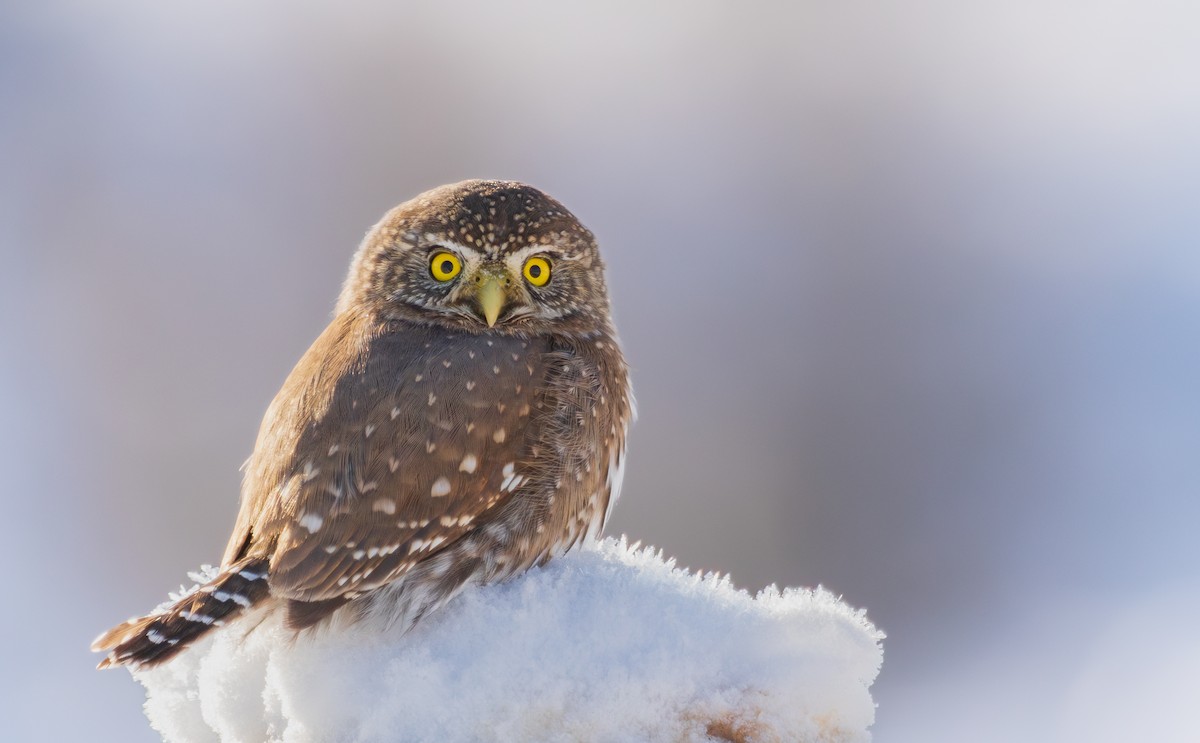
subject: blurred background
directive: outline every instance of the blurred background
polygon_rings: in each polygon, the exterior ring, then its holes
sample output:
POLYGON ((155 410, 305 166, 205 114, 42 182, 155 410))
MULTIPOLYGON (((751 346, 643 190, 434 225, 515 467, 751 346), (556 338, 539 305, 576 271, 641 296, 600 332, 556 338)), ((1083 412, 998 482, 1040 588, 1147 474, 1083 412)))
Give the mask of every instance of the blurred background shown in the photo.
POLYGON ((729 571, 740 586, 823 584, 862 608, 889 634, 877 695, 877 741, 1194 741, 1199 738, 1200 504, 1200 11, 1193 2, 1048 0, 791 3, 641 2, 461 4, 9 2, 0 7, 0 440, 5 574, 0 702, 6 739, 151 741, 138 688, 124 672, 96 674, 86 645, 103 628, 156 604, 197 565, 218 560, 237 508, 239 473, 267 404, 296 360, 324 326, 359 237, 389 207, 429 187, 469 177, 520 178, 556 195, 599 235, 640 405, 623 496, 611 530, 660 546, 693 569, 729 571))

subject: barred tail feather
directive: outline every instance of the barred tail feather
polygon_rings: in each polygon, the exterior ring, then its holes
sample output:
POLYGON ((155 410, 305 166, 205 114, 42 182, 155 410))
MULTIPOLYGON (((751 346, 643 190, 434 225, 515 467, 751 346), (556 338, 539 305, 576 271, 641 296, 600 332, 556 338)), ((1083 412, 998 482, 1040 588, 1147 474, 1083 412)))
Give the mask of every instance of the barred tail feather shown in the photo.
POLYGON ((118 625, 96 639, 91 646, 92 651, 107 651, 107 656, 97 665, 100 669, 123 665, 149 667, 169 659, 215 627, 221 626, 268 597, 268 562, 264 557, 247 557, 224 568, 217 576, 197 590, 183 597, 162 611, 118 625))

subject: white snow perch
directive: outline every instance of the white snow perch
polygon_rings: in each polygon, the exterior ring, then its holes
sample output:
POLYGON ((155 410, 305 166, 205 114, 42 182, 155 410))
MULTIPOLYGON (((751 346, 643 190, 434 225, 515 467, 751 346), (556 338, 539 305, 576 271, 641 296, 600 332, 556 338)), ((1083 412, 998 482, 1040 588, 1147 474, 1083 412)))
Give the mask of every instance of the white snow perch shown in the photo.
POLYGON ((656 552, 609 539, 592 550, 577 551, 505 583, 469 589, 407 633, 370 623, 323 626, 296 636, 282 627, 277 613, 248 618, 212 633, 165 665, 132 673, 147 688, 146 716, 167 741, 247 741, 391 743, 405 741, 868 741, 875 708, 869 691, 882 663, 881 633, 863 615, 823 589, 767 589, 754 596, 734 588, 727 578, 687 573, 656 552))

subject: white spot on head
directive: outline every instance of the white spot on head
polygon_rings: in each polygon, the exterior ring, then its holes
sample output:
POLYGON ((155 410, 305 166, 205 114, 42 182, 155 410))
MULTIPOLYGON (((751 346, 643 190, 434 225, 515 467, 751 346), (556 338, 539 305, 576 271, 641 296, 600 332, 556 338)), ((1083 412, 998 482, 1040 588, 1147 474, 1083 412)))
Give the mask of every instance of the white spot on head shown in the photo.
POLYGON ((437 398, 435 394, 430 393, 428 397, 428 406, 432 406, 436 402, 437 398))
POLYGON ((340 448, 338 444, 333 444, 328 450, 328 456, 332 457, 332 456, 338 452, 340 448))
POLYGON ((313 513, 306 513, 301 516, 298 521, 299 525, 305 528, 310 534, 318 531, 323 524, 323 519, 320 515, 313 513))
POLYGON ((442 361, 442 365, 446 368, 450 368, 452 364, 450 360, 446 359, 442 361))
POLYGON ((418 374, 414 376, 414 382, 418 383, 422 381, 424 375, 418 374))
POLYGON ((369 424, 364 427, 364 436, 368 439, 376 429, 376 425, 369 424))
POLYGON ((401 411, 398 407, 393 407, 390 414, 391 419, 393 420, 400 415, 401 411))
POLYGON ((477 457, 473 454, 467 454, 460 463, 459 470, 470 474, 475 472, 477 465, 477 457))
POLYGON ((468 380, 465 385, 467 390, 470 391, 474 389, 476 385, 477 384, 473 381, 468 380))
POLYGON ((506 432, 504 428, 499 428, 494 431, 492 436, 493 440, 497 443, 503 443, 506 437, 506 432))
POLYGON ((447 495, 451 492, 451 484, 448 478, 443 476, 437 479, 433 484, 431 488, 431 497, 443 497, 447 495))

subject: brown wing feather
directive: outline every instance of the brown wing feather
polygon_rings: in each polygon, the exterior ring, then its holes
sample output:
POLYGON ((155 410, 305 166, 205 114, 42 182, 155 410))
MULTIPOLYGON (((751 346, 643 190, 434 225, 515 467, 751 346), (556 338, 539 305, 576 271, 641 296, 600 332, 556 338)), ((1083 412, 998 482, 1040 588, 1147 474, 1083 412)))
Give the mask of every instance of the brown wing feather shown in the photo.
POLYGON ((482 524, 489 513, 513 496, 513 464, 522 460, 538 399, 537 382, 544 377, 545 342, 469 335, 447 338, 413 326, 370 328, 352 318, 339 318, 309 351, 270 408, 247 478, 247 501, 238 523, 252 534, 274 536, 274 544, 259 546, 270 551, 272 595, 309 602, 351 597, 387 583, 482 524))

